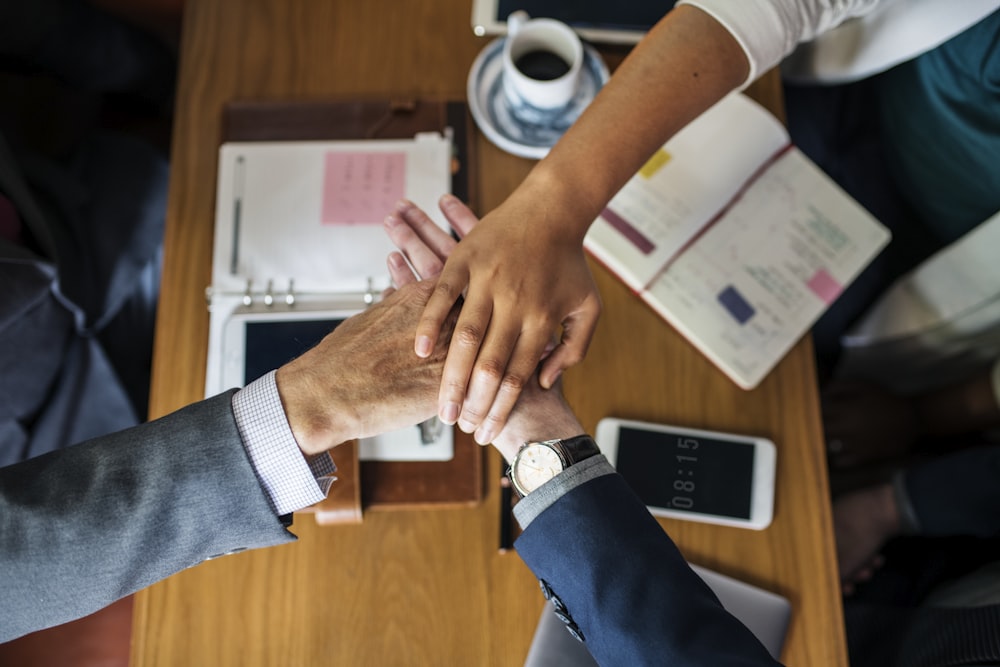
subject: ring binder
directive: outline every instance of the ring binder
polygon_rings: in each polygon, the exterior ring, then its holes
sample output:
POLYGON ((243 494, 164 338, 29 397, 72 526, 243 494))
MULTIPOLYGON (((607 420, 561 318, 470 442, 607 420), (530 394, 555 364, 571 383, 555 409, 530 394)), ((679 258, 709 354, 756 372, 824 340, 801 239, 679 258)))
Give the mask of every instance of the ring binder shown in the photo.
POLYGON ((368 286, 364 291, 350 292, 326 292, 322 291, 300 292, 295 290, 294 279, 290 279, 285 290, 274 290, 274 280, 268 280, 266 289, 262 291, 253 291, 253 280, 247 279, 244 290, 240 291, 219 290, 211 286, 206 287, 205 292, 207 307, 211 311, 219 301, 228 306, 233 297, 240 298, 240 309, 264 312, 282 309, 336 310, 355 309, 359 310, 371 305, 379 299, 380 291, 375 288, 373 277, 367 277, 368 286))
MULTIPOLYGON (((406 139, 365 139, 341 141, 288 141, 226 142, 220 147, 219 156, 212 282, 205 292, 210 323, 206 394, 213 395, 233 386, 241 386, 307 351, 346 318, 371 306, 391 283, 385 260, 394 247, 380 224, 400 199, 409 199, 433 214, 439 227, 449 229, 436 204, 441 195, 451 190, 453 133, 442 127, 440 131, 420 131, 406 139)), ((453 456, 452 430, 430 422, 360 441, 361 459, 446 460, 453 456)))

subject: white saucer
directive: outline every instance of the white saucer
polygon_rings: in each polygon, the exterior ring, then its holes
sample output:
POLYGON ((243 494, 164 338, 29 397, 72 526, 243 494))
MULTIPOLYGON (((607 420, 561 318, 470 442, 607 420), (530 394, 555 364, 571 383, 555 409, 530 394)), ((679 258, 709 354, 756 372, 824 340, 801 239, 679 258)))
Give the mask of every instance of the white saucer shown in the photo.
POLYGON ((539 159, 543 157, 582 112, 609 78, 607 66, 594 48, 584 44, 584 60, 580 75, 580 85, 576 95, 565 107, 539 123, 527 123, 514 117, 504 95, 502 81, 502 51, 505 38, 497 38, 484 48, 473 63, 467 82, 467 94, 470 111, 477 125, 490 141, 503 150, 518 156, 539 159))

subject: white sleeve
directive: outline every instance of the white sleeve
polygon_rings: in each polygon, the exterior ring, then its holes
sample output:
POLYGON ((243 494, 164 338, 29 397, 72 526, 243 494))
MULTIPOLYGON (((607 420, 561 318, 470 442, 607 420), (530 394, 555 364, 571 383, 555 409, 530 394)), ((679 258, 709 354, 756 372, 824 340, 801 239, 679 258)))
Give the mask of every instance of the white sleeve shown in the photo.
POLYGON ((730 32, 744 50, 750 65, 749 75, 741 87, 746 87, 762 74, 778 64, 802 42, 808 41, 853 17, 860 16, 874 9, 882 0, 681 0, 677 3, 694 6, 711 15, 730 32))

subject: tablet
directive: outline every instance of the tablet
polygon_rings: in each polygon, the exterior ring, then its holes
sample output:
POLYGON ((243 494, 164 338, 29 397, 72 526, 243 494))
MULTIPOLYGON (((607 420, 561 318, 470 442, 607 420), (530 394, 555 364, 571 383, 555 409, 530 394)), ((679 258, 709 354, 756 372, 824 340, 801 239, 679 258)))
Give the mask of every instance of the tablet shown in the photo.
POLYGON ((221 388, 242 387, 299 356, 317 344, 338 325, 359 310, 355 309, 334 309, 313 311, 234 312, 226 322, 223 330, 222 353, 221 388))
POLYGON ((673 1, 636 0, 628 3, 617 3, 593 0, 473 0, 471 25, 477 36, 506 34, 506 17, 516 10, 524 10, 533 18, 554 18, 570 25, 584 38, 596 43, 621 44, 635 44, 674 5, 673 1))

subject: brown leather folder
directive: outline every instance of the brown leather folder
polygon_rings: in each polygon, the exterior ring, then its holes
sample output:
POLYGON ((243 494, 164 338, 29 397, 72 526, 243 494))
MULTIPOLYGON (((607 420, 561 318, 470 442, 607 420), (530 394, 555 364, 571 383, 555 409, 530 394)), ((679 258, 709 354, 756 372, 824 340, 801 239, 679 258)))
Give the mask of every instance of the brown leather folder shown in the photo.
MULTIPOLYGON (((410 138, 419 132, 436 131, 451 133, 455 152, 452 165, 452 192, 475 208, 470 170, 475 165, 473 125, 464 101, 388 99, 353 99, 349 100, 252 100, 230 102, 223 112, 222 142, 384 139, 410 138)), ((338 468, 337 480, 326 500, 311 508, 319 523, 355 523, 361 520, 362 510, 465 506, 481 502, 484 493, 485 453, 469 436, 455 429, 454 457, 450 461, 417 462, 359 461, 357 442, 345 443, 331 452, 338 468)))

